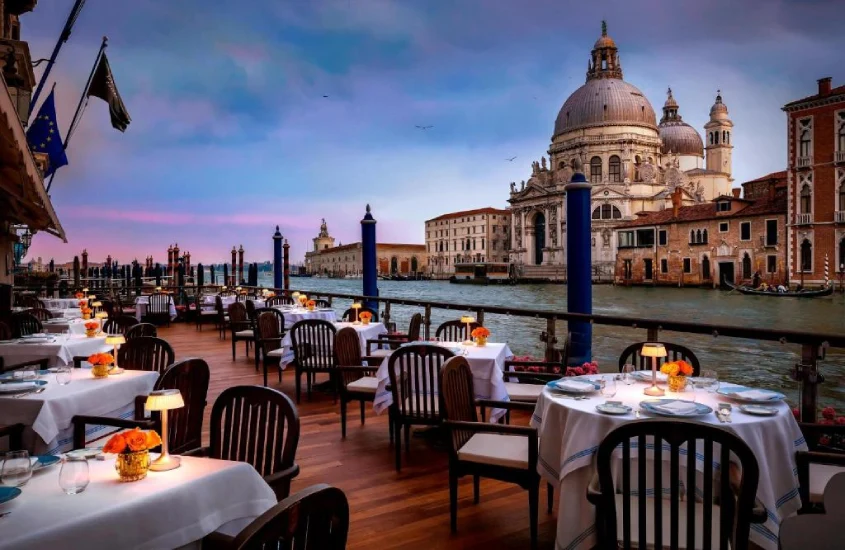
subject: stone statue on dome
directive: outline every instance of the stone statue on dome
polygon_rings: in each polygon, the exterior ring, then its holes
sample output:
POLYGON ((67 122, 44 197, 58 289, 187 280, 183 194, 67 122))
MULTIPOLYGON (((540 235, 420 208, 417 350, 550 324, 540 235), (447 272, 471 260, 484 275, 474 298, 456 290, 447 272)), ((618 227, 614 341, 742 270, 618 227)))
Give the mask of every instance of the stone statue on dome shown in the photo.
POLYGON ((511 194, 515 194, 517 192, 516 187, 516 183, 514 182, 510 182, 510 190, 511 194))
POLYGON ((543 171, 547 170, 546 159, 544 155, 542 158, 541 156, 541 165, 543 171))

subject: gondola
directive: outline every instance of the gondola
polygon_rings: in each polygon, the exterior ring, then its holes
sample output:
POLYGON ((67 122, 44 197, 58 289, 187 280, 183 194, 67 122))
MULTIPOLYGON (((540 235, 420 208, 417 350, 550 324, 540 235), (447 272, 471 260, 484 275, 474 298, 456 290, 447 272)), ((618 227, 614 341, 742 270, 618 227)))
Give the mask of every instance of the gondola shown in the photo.
POLYGON ((752 295, 772 297, 784 297, 807 298, 827 296, 833 294, 833 285, 831 284, 824 288, 819 290, 804 290, 798 291, 772 292, 753 289, 743 286, 739 286, 732 284, 724 279, 724 284, 730 288, 746 295, 752 295))

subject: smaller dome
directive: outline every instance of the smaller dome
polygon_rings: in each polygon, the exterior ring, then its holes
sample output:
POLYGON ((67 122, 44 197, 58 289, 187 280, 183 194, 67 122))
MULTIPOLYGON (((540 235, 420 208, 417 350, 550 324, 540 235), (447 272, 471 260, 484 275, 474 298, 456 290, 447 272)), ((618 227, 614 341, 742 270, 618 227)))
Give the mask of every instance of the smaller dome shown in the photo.
POLYGON ((614 40, 607 35, 607 26, 606 21, 602 20, 602 34, 599 39, 595 42, 594 46, 594 50, 609 48, 617 48, 614 40))
POLYGON ((683 121, 682 120, 662 122, 659 126, 659 131, 662 144, 661 151, 663 154, 674 153, 680 155, 694 155, 700 157, 704 156, 703 152, 704 148, 702 138, 694 128, 683 121))
POLYGON ((664 109, 671 108, 678 108, 679 105, 678 105, 677 101, 673 97, 671 88, 669 88, 667 94, 667 98, 664 104, 664 109))
POLYGON ((727 106, 723 103, 721 94, 719 89, 717 94, 715 102, 710 110, 710 115, 711 119, 720 119, 727 118, 728 112, 727 106))

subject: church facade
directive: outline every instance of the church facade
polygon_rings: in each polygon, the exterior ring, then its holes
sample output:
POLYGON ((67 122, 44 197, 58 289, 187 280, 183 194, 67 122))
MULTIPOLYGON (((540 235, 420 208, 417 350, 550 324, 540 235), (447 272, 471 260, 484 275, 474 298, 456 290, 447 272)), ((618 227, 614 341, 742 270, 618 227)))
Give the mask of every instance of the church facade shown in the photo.
POLYGON ((511 258, 522 278, 565 279, 565 252, 566 230, 564 187, 572 176, 578 160, 592 186, 592 261, 596 278, 612 278, 618 246, 613 228, 626 220, 633 220, 638 213, 672 208, 672 194, 679 189, 683 206, 709 202, 718 196, 731 194, 731 136, 733 124, 719 93, 710 111, 710 120, 705 126, 706 140, 692 127, 682 120, 679 105, 669 89, 659 124, 650 102, 639 89, 624 80, 618 48, 602 23, 602 34, 593 47, 588 64, 585 84, 572 93, 562 106, 556 119, 548 156, 532 163, 532 171, 528 181, 510 183, 512 251, 511 258))

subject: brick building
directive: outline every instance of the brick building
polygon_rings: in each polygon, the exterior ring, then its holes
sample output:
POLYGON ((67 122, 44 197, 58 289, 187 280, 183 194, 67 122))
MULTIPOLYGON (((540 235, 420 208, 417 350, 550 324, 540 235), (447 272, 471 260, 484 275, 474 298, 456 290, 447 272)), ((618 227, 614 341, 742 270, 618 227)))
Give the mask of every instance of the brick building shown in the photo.
POLYGON ((758 270, 764 282, 781 283, 786 281, 786 225, 787 191, 786 172, 777 172, 742 184, 742 198, 737 187, 731 196, 722 195, 707 203, 681 207, 681 195, 677 189, 672 197, 673 207, 657 212, 641 212, 636 219, 617 226, 616 235, 619 246, 616 262, 616 281, 625 284, 684 285, 717 286, 723 279, 733 283, 749 283, 758 270))
POLYGON ((428 254, 430 271, 433 276, 439 278, 454 275, 454 265, 458 263, 479 262, 507 262, 510 248, 510 211, 489 207, 445 214, 429 220, 425 222, 426 249, 428 254))
POLYGON ((792 283, 822 284, 825 280, 825 258, 829 261, 831 277, 845 265, 845 85, 832 89, 831 77, 818 80, 817 94, 786 104, 782 109, 787 113, 788 165, 788 198, 789 240, 788 263, 792 283))

